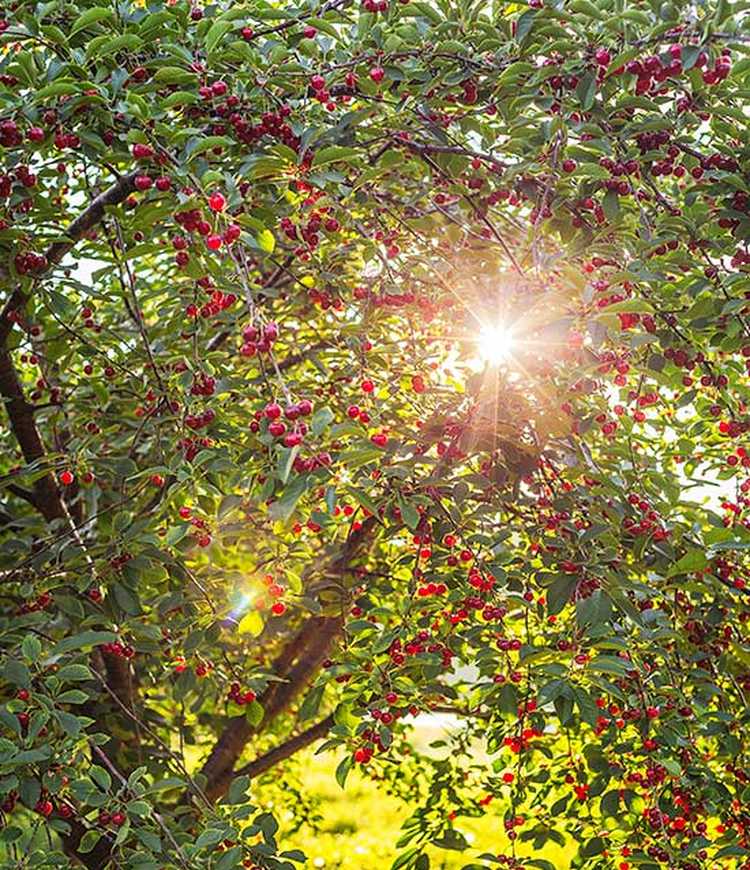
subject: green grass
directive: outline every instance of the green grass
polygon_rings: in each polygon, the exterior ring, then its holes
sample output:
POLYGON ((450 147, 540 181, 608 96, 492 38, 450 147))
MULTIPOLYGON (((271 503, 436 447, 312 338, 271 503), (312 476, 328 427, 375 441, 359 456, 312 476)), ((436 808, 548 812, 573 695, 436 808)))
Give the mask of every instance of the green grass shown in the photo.
MULTIPOLYGON (((295 832, 285 831, 285 821, 289 824, 291 813, 278 813, 282 828, 279 836, 284 848, 299 848, 309 857, 305 868, 324 868, 328 870, 387 870, 398 853, 395 845, 401 834, 401 826, 412 810, 399 799, 386 793, 383 787, 355 769, 348 776, 345 789, 340 788, 335 779, 335 769, 340 758, 330 753, 316 756, 310 751, 300 757, 297 775, 302 793, 317 802, 320 820, 316 831, 306 824, 295 832)), ((509 851, 509 843, 504 835, 502 820, 503 807, 496 800, 487 808, 487 812, 479 818, 456 818, 455 828, 463 834, 472 846, 463 853, 447 850, 430 849, 431 870, 459 870, 482 852, 496 853, 509 851)), ((570 843, 566 847, 550 846, 534 854, 552 861, 557 870, 565 870, 576 852, 576 844, 570 843)), ((418 742, 421 748, 440 735, 431 728, 418 734, 418 742)), ((528 845, 518 848, 519 855, 532 856, 534 850, 528 845)))

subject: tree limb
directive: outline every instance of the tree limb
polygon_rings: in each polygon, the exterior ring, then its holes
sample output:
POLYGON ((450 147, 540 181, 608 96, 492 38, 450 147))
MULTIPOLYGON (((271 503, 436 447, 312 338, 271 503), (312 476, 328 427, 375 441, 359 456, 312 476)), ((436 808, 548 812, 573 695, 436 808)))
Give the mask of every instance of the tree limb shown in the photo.
MULTIPOLYGON (((4 397, 11 428, 27 464, 38 462, 45 456, 46 452, 35 422, 33 408, 26 400, 10 353, 6 347, 0 345, 0 396, 4 397)), ((33 483, 33 504, 44 517, 47 522, 68 517, 57 486, 49 471, 33 483)))
MULTIPOLYGON (((343 615, 309 617, 295 637, 282 649, 273 666, 273 672, 282 679, 271 684, 258 699, 264 709, 264 724, 268 724, 287 709, 316 673, 328 655, 334 639, 340 634, 344 622, 343 615)), ((204 791, 210 800, 218 800, 227 790, 234 774, 234 768, 254 731, 253 727, 243 715, 229 721, 213 748, 201 771, 206 780, 204 791)), ((325 572, 327 576, 344 574, 361 551, 371 541, 376 522, 375 517, 369 517, 358 531, 352 533, 325 572)))
POLYGON ((334 718, 332 713, 309 728, 240 768, 235 772, 234 776, 248 775, 251 779, 258 776, 317 740, 325 736, 334 724, 334 718))
MULTIPOLYGON (((37 275, 37 280, 42 277, 67 254, 82 237, 100 222, 105 213, 106 207, 122 203, 135 189, 135 179, 138 173, 132 172, 117 179, 113 184, 91 201, 85 210, 72 222, 64 233, 67 238, 53 243, 47 249, 45 253, 47 265, 44 271, 37 275)), ((10 315, 24 306, 30 295, 18 286, 13 292, 3 308, 0 318, 0 344, 4 344, 13 326, 13 319, 10 315)))

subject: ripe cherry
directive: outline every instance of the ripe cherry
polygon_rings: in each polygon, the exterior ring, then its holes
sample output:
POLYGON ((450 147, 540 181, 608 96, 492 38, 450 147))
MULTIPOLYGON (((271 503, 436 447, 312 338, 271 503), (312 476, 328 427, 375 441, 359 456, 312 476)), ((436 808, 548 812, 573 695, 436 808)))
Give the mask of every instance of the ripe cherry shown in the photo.
POLYGON ((208 199, 209 208, 213 211, 218 212, 223 211, 226 205, 226 200, 223 194, 217 191, 211 194, 208 199))
POLYGON ((141 143, 135 143, 132 148, 133 157, 137 159, 147 159, 153 156, 154 152, 151 146, 141 143))
POLYGON ((74 480, 74 476, 72 472, 68 470, 65 470, 59 474, 59 481, 62 485, 67 486, 71 485, 74 480))

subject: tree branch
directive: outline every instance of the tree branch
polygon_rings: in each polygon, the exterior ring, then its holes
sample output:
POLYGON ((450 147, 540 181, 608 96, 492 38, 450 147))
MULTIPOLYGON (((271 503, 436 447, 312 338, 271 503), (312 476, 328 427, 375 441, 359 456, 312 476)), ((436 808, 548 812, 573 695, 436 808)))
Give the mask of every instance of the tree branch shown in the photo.
MULTIPOLYGON (((285 711, 319 669, 328 654, 334 639, 340 634, 344 621, 342 615, 309 617, 295 637, 282 649, 273 666, 273 672, 282 679, 271 684, 258 699, 264 709, 264 724, 268 725, 272 720, 285 711)), ((230 720, 214 746, 201 771, 206 780, 204 791, 210 800, 218 800, 227 790, 234 774, 234 768, 255 729, 243 715, 230 720)), ((351 563, 370 542, 377 520, 370 516, 358 531, 352 532, 336 557, 324 572, 328 576, 342 576, 349 568, 351 563)))
MULTIPOLYGON (((122 203, 135 189, 135 178, 138 173, 135 172, 122 176, 93 200, 87 207, 70 225, 65 232, 65 239, 52 243, 45 252, 47 263, 45 270, 37 276, 37 281, 51 270, 53 266, 59 263, 62 259, 85 234, 100 222, 105 213, 106 207, 122 203)), ((18 286, 6 303, 0 315, 0 344, 4 344, 13 326, 13 319, 10 315, 24 306, 30 295, 18 286)))
POLYGON ((317 740, 325 736, 334 724, 334 716, 331 714, 309 728, 240 768, 235 772, 235 776, 247 775, 253 779, 317 740))
MULTIPOLYGON (((33 408, 26 400, 10 353, 4 346, 0 346, 0 396, 4 397, 11 428, 28 465, 42 460, 46 452, 35 422, 33 408)), ((68 516, 55 481, 49 472, 35 481, 33 488, 33 503, 48 522, 68 516)))

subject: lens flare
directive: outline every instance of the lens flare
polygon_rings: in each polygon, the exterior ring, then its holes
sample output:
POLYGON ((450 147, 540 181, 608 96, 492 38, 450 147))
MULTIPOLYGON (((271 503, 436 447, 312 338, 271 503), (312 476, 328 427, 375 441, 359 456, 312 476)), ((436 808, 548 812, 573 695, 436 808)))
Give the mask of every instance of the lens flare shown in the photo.
POLYGON ((482 361, 490 365, 498 365, 507 360, 513 351, 514 339, 512 332, 505 325, 499 324, 497 325, 486 325, 481 328, 478 340, 478 353, 482 361))

